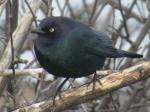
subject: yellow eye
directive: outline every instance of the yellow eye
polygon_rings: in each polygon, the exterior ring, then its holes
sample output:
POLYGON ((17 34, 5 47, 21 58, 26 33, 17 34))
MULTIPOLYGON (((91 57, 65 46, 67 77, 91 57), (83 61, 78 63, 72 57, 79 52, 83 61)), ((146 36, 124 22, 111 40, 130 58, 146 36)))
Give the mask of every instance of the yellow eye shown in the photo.
POLYGON ((51 32, 51 33, 55 31, 55 30, 52 26, 50 29, 49 27, 49 32, 51 32))

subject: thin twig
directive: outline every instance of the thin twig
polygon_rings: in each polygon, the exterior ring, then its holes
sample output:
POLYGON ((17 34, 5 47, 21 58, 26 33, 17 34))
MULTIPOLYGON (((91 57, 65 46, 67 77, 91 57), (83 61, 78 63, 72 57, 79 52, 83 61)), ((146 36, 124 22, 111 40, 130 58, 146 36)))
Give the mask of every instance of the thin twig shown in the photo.
MULTIPOLYGON (((12 73, 13 77, 13 87, 12 85, 13 89, 13 95, 15 96, 15 85, 16 81, 15 76, 15 71, 14 58, 14 47, 13 43, 12 30, 13 30, 12 27, 12 3, 10 0, 8 1, 9 7, 9 34, 11 46, 11 53, 12 57, 11 55, 12 65, 12 69, 13 75, 12 73)), ((14 104, 16 107, 16 101, 14 96, 13 98, 14 104)))
POLYGON ((69 2, 69 0, 66 0, 66 5, 67 5, 70 12, 72 18, 75 18, 75 16, 72 8, 69 2))
POLYGON ((112 93, 110 93, 110 97, 112 101, 112 104, 115 110, 115 112, 119 112, 118 107, 116 105, 115 101, 114 101, 112 93))
POLYGON ((126 20, 126 16, 124 15, 121 3, 121 0, 119 0, 119 8, 123 19, 123 23, 126 34, 126 39, 127 37, 129 41, 129 35, 130 37, 129 32, 127 26, 126 20))
POLYGON ((27 0, 25 0, 25 2, 27 5, 33 17, 34 22, 37 28, 37 26, 38 26, 35 14, 34 13, 32 10, 32 9, 29 4, 27 0))
POLYGON ((107 3, 107 2, 104 1, 104 4, 103 2, 101 7, 97 12, 91 21, 92 26, 96 21, 105 7, 107 3))
POLYGON ((90 18, 89 19, 89 24, 91 25, 92 20, 95 13, 97 6, 96 8, 98 0, 95 0, 91 14, 90 18))

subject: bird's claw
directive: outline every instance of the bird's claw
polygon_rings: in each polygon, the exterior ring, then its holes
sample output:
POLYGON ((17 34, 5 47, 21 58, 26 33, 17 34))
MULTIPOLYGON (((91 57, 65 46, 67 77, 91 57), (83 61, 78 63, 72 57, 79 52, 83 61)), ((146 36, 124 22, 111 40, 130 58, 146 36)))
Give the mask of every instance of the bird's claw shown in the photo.
POLYGON ((60 85, 56 90, 56 91, 52 99, 53 101, 53 105, 56 105, 56 100, 57 94, 62 101, 61 92, 61 90, 64 85, 69 78, 66 78, 60 85))
POLYGON ((87 87, 90 86, 91 82, 93 85, 93 89, 91 90, 95 90, 96 81, 97 83, 98 81, 99 85, 102 85, 101 81, 100 81, 98 76, 97 76, 96 72, 95 72, 93 77, 91 81, 89 83, 88 81, 87 87))
POLYGON ((58 88, 55 93, 53 97, 52 96, 53 105, 56 106, 56 98, 58 95, 59 99, 63 100, 62 99, 61 92, 61 87, 60 89, 58 88))

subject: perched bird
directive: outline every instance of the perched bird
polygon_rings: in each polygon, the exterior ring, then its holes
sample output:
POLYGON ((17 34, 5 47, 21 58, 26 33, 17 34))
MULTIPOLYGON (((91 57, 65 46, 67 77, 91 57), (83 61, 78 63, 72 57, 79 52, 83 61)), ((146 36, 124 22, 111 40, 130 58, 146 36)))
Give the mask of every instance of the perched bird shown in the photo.
POLYGON ((50 17, 43 19, 40 23, 38 28, 31 32, 39 34, 38 35, 38 37, 35 41, 34 47, 35 53, 40 64, 44 69, 55 76, 60 77, 65 77, 66 79, 63 83, 69 79, 67 78, 76 78, 80 77, 87 76, 102 68, 104 64, 106 58, 119 58, 123 57, 136 58, 140 58, 143 56, 142 55, 125 51, 118 49, 114 48, 112 45, 112 41, 106 34, 99 32, 96 31, 89 27, 89 26, 79 22, 65 17, 50 17))

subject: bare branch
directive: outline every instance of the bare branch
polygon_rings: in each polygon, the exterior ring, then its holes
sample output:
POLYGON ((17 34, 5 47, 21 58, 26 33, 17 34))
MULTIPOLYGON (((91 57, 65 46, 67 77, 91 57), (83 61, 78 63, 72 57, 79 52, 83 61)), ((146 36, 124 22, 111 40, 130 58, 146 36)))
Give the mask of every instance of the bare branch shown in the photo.
POLYGON ((150 27, 150 13, 145 23, 138 36, 138 40, 137 38, 136 41, 135 41, 130 49, 132 51, 136 51, 138 47, 141 43, 148 31, 150 27))
MULTIPOLYGON (((132 17, 136 18, 139 22, 143 23, 144 22, 144 18, 142 18, 137 14, 134 12, 130 12, 130 17, 132 17)), ((119 9, 119 3, 114 0, 107 0, 108 3, 113 7, 117 9, 119 9)), ((128 8, 124 6, 122 6, 122 8, 127 14, 129 12, 128 8)))
MULTIPOLYGON (((96 84, 95 91, 92 90, 92 85, 90 85, 87 89, 87 85, 84 85, 78 88, 74 88, 63 92, 62 95, 63 102, 62 100, 57 98, 56 101, 56 107, 54 107, 52 102, 51 100, 47 101, 45 101, 35 104, 26 107, 22 107, 28 112, 32 110, 32 112, 48 112, 53 110, 53 112, 59 112, 68 108, 76 105, 82 103, 88 102, 94 99, 95 99, 120 88, 130 85, 136 82, 147 78, 150 77, 150 61, 148 61, 131 67, 115 73, 113 73, 105 77, 100 80, 102 84, 103 85, 96 84)), ((19 112, 22 108, 14 111, 15 112, 19 112)))
POLYGON ((4 0, 0 1, 0 15, 1 15, 3 11, 8 0, 4 0))
MULTIPOLYGON (((31 26, 31 24, 33 21, 33 17, 30 11, 27 11, 23 18, 20 20, 18 25, 14 33, 13 32, 14 48, 14 55, 18 55, 17 54, 21 48, 22 44, 23 46, 24 40, 27 38, 25 38, 31 26)), ((3 55, 1 59, 0 60, 0 69, 3 69, 9 67, 9 66, 11 63, 11 47, 10 40, 9 42, 6 49, 5 50, 3 55)), ((37 11, 40 6, 40 4, 43 2, 40 0, 34 0, 31 5, 32 9, 34 13, 37 11)))
MULTIPOLYGON (((35 69, 26 69, 22 70, 18 69, 15 70, 16 74, 15 72, 15 76, 22 76, 27 75, 36 77, 40 74, 42 74, 43 70, 42 68, 37 68, 35 69)), ((0 77, 5 76, 11 76, 12 74, 12 70, 10 69, 3 69, 5 70, 1 70, 0 73, 0 77)))

